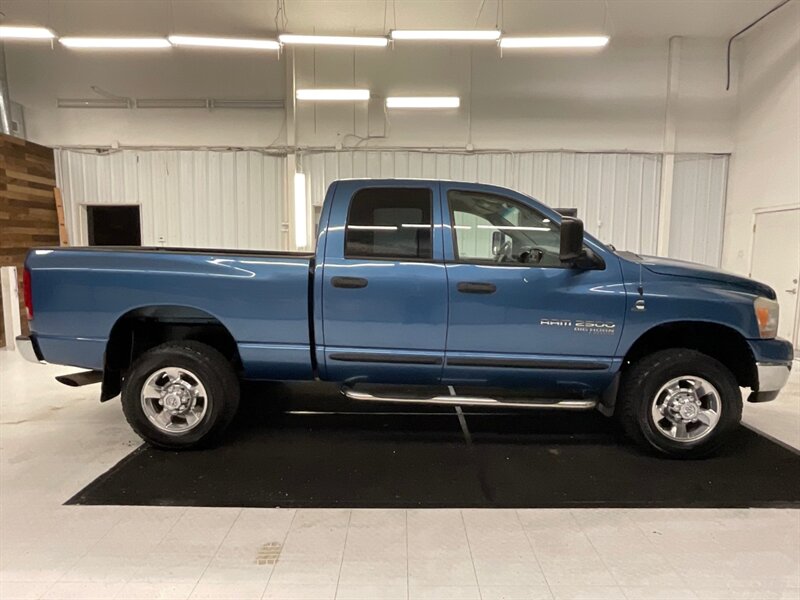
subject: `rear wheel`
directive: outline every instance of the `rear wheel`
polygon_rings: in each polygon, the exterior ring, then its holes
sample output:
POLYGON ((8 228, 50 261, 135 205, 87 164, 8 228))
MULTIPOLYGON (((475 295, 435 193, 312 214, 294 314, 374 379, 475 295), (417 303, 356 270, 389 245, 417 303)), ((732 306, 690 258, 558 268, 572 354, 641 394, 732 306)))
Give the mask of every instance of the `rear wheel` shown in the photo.
POLYGON ((667 455, 682 458, 704 457, 719 448, 736 428, 741 420, 742 404, 741 394, 733 374, 716 359, 696 351, 687 349, 668 349, 651 354, 634 363, 623 375, 616 413, 626 433, 641 445, 667 455))
POLYGON ((152 445, 169 449, 181 449, 195 447, 211 442, 224 430, 234 417, 239 404, 239 382, 230 362, 215 349, 199 342, 186 341, 162 344, 142 354, 135 362, 127 374, 122 392, 122 407, 127 420, 136 433, 152 445))

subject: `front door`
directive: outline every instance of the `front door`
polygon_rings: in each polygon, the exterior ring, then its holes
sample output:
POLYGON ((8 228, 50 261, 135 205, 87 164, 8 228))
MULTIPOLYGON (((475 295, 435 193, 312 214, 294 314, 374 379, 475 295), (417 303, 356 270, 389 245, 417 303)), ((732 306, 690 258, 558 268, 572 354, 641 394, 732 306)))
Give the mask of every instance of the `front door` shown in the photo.
POLYGON ((351 182, 339 182, 330 216, 330 222, 347 223, 345 228, 329 228, 326 241, 322 288, 323 338, 317 341, 324 347, 324 366, 328 378, 339 381, 423 384, 438 383, 441 377, 447 326, 447 287, 440 227, 434 229, 434 223, 442 223, 438 189, 424 183, 399 184, 388 182, 368 188, 359 187, 351 182))
POLYGON ((578 391, 594 388, 609 380, 615 351, 620 338, 625 308, 625 298, 618 261, 612 253, 594 248, 604 260, 603 268, 589 269, 568 268, 559 261, 559 216, 550 210, 547 214, 535 208, 532 200, 510 192, 488 193, 462 185, 443 184, 442 194, 446 201, 445 220, 453 233, 452 260, 448 260, 449 325, 444 375, 445 383, 508 386, 539 388, 544 392, 572 388, 578 391))
POLYGON ((800 348, 800 340, 797 333, 797 314, 800 273, 800 242, 797 235, 800 230, 800 209, 791 209, 756 213, 750 277, 767 284, 775 289, 780 310, 778 335, 793 342, 795 348, 800 348))

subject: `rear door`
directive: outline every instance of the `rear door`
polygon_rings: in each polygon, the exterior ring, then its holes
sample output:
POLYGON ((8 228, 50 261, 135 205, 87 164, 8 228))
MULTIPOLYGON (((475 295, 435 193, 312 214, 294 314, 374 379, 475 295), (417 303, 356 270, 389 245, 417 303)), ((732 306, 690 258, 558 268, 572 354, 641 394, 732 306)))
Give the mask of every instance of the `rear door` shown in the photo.
POLYGON ((343 182, 337 184, 329 219, 330 224, 345 223, 344 227, 329 226, 325 239, 325 258, 322 277, 322 339, 316 341, 323 346, 324 366, 327 378, 340 381, 360 381, 394 383, 437 383, 441 376, 446 338, 448 293, 443 256, 441 208, 437 185, 426 182, 377 181, 368 187, 362 182, 343 182))

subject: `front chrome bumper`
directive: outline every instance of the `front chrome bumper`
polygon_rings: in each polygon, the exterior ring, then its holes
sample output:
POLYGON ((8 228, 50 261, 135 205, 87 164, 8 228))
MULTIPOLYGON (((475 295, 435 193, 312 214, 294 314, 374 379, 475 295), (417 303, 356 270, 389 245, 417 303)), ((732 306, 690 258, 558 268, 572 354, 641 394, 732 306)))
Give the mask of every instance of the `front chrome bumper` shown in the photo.
POLYGON ((785 385, 789 379, 792 363, 756 363, 758 378, 758 391, 752 392, 748 398, 748 402, 764 402, 774 400, 777 396, 779 392, 785 385))
POLYGON ((31 362, 40 363, 45 362, 38 356, 38 350, 35 345, 33 340, 27 336, 17 336, 15 339, 16 345, 19 352, 25 359, 31 362))
POLYGON ((773 391, 778 391, 784 387, 788 380, 791 369, 791 363, 757 363, 756 365, 758 374, 759 390, 764 392, 773 391))

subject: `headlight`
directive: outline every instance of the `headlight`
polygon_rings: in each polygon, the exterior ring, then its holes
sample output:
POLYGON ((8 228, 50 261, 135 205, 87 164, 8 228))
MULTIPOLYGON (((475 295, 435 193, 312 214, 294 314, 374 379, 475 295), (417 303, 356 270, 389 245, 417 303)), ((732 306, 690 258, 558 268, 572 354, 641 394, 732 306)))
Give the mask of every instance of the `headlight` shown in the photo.
POLYGON ((762 297, 757 297, 754 302, 754 310, 761 338, 774 338, 777 334, 779 318, 779 305, 777 301, 762 297))

